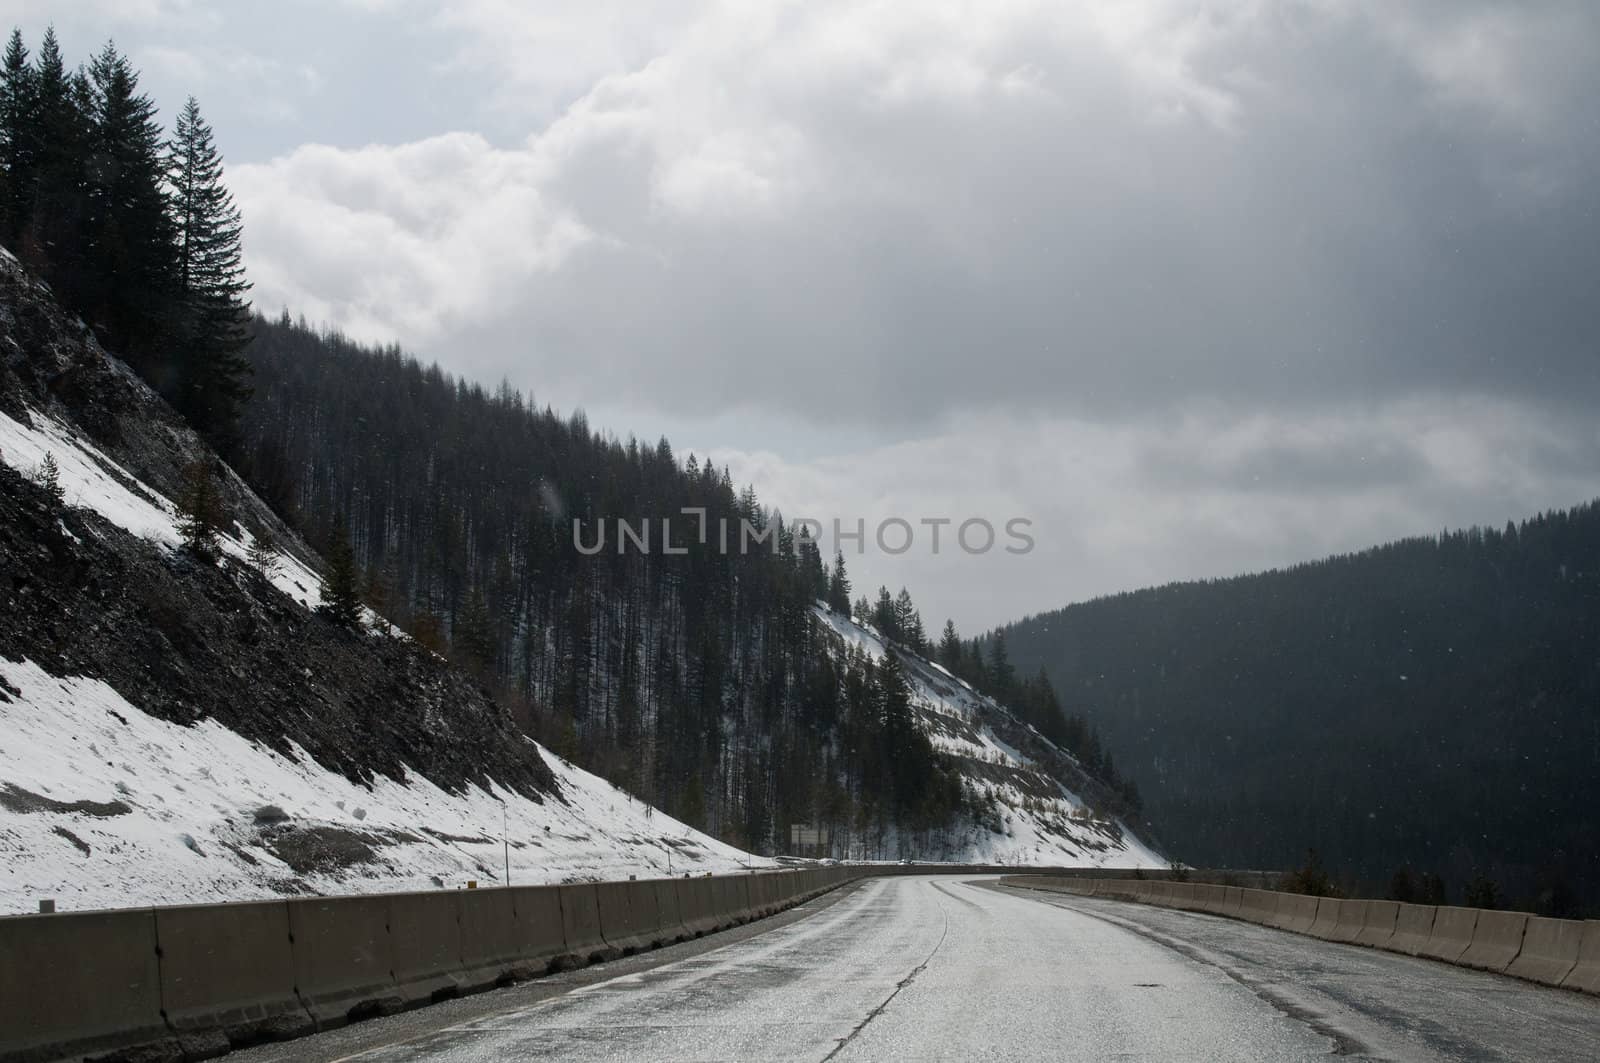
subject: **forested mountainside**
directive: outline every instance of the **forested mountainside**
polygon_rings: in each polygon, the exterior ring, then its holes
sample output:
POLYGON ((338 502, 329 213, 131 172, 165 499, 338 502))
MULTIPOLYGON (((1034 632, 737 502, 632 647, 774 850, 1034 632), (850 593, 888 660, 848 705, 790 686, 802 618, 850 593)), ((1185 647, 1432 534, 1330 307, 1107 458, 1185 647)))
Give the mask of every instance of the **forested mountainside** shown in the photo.
MULTIPOLYGON (((798 535, 720 470, 674 453, 665 439, 653 445, 599 435, 578 414, 563 418, 505 387, 489 392, 421 365, 397 349, 371 350, 284 320, 258 319, 250 348, 255 390, 242 430, 243 458, 253 484, 315 542, 326 543, 346 527, 371 604, 423 642, 455 657, 522 710, 524 723, 546 742, 658 807, 734 843, 763 852, 786 845, 790 824, 830 823, 857 838, 893 836, 912 849, 984 814, 984 790, 903 720, 904 677, 834 651, 812 609, 820 599, 848 609, 850 588, 842 557, 826 565, 802 529, 798 535), (637 532, 648 522, 655 549, 617 548, 619 518, 637 532), (770 534, 775 547, 736 548, 743 522, 770 534), (605 549, 589 557, 575 544, 573 522, 581 522, 586 547, 606 528, 605 549), (687 508, 704 509, 710 531, 703 544, 687 508), (671 520, 675 554, 662 550, 661 520, 671 520), (720 550, 718 529, 725 520, 733 548, 720 550)), ((1085 791, 1103 817, 1133 814, 1127 791, 1096 785, 1085 791)))
POLYGON ((750 858, 658 813, 559 758, 547 758, 475 679, 372 617, 349 625, 322 613, 324 564, 246 488, 172 409, 56 306, 49 290, 0 252, 0 912, 22 911, 44 896, 77 908, 320 892, 415 889, 470 880, 531 882, 743 867, 750 858), (211 545, 197 546, 196 478, 209 482, 211 545))
MULTIPOLYGON (((23 602, 9 647, 32 661, 50 655, 167 720, 217 720, 284 753, 291 742, 361 784, 414 769, 447 788, 496 782, 533 797, 553 783, 523 732, 531 731, 656 804, 745 846, 773 849, 791 824, 827 823, 853 847, 941 853, 974 822, 998 823, 996 804, 1010 798, 924 731, 897 654, 880 666, 823 638, 814 602, 848 613, 850 588, 841 557, 828 569, 815 547, 715 469, 676 457, 668 444, 619 443, 502 388, 492 395, 387 351, 370 351, 249 313, 241 254, 242 223, 223 182, 221 158, 192 98, 167 138, 130 62, 108 43, 87 66, 69 72, 52 31, 33 56, 15 31, 0 63, 0 234, 49 291, 7 258, 10 395, 4 427, 13 455, 68 509, 83 506, 172 554, 115 570, 130 589, 95 627, 92 596, 120 588, 82 575, 111 558, 78 558, 52 595, 23 602), (362 629, 366 602, 383 634, 396 619, 410 636, 351 656, 320 637, 362 629), (209 580, 206 604, 173 594, 163 566, 176 557, 189 594, 209 580), (265 579, 257 609, 233 597, 249 569, 265 579), (89 645, 67 616, 120 637, 89 645), (429 650, 447 655, 485 688, 437 666, 429 650), (579 549, 574 521, 607 543, 579 549), (124 353, 146 388, 98 346, 124 353), (316 686, 319 667, 337 676, 334 694, 316 686), (311 620, 280 602, 273 591, 320 615, 311 620), (129 667, 136 653, 155 659, 142 673, 129 667), (326 552, 324 566, 298 533, 326 552)), ((1041 764, 1085 797, 1063 806, 1099 831, 1139 806, 1090 728, 1061 718, 1047 676, 1018 681, 1001 653, 988 660, 956 645, 951 670, 1010 703, 1045 732, 1041 764)), ((914 653, 929 652, 907 592, 883 630, 914 653)), ((57 543, 47 519, 32 530, 59 553, 83 543, 73 527, 57 543)), ((46 559, 19 537, 18 565, 46 559)), ((1095 841, 1082 856, 1099 860, 1116 847, 1095 841)), ((23 703, 39 710, 50 698, 24 692, 23 703)))
POLYGON ((1290 569, 1218 581, 1180 584, 1100 599, 1022 620, 1002 630, 1019 667, 1047 666, 1067 700, 1100 726, 1182 859, 1201 865, 1295 867, 1314 846, 1326 866, 1382 891, 1397 868, 1441 874, 1457 903, 1474 879, 1547 912, 1600 911, 1600 504, 1591 503, 1495 530, 1474 529, 1401 542, 1290 569))

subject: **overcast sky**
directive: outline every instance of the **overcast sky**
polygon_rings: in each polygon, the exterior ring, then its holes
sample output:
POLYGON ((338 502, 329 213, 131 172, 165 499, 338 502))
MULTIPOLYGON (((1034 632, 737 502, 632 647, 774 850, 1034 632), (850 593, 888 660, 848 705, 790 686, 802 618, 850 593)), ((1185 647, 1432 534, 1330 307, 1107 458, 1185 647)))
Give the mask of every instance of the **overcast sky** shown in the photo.
POLYGON ((52 17, 72 60, 113 36, 135 59, 167 116, 193 92, 216 128, 242 208, 255 301, 406 348, 488 384, 502 379, 619 434, 668 435, 680 453, 709 454, 790 516, 1032 519, 1031 554, 849 556, 856 584, 908 584, 932 623, 952 615, 965 632, 1077 599, 1177 578, 1234 574, 1460 524, 1497 523, 1600 496, 1600 3, 1304 0, 784 4, 366 0, 254 3, 118 0, 0 3, 33 41, 52 17))

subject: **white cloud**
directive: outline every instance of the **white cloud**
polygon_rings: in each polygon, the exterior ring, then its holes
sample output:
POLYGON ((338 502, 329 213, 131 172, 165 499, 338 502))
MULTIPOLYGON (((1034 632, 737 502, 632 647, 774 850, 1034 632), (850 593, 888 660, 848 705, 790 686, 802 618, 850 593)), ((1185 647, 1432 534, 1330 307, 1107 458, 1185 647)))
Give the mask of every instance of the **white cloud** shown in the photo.
POLYGON ((713 448, 709 460, 729 467, 737 481, 757 484, 764 500, 787 516, 821 520, 828 549, 835 517, 850 531, 861 518, 869 531, 865 556, 854 541, 844 545, 858 594, 882 584, 911 587, 928 620, 953 617, 969 634, 1019 615, 1102 594, 1174 580, 1223 576, 1362 548, 1393 539, 1477 523, 1492 526, 1600 495, 1600 429, 1579 412, 1557 417, 1535 406, 1485 397, 1432 396, 1280 413, 1236 410, 1210 404, 1185 406, 1118 423, 1068 418, 969 417, 926 438, 803 461, 768 452, 713 448), (1027 556, 971 555, 952 547, 948 527, 936 557, 923 518, 984 518, 1000 530, 1013 515, 1031 519, 1037 547, 1027 556), (874 527, 893 516, 919 528, 915 550, 888 557, 872 544, 874 527))

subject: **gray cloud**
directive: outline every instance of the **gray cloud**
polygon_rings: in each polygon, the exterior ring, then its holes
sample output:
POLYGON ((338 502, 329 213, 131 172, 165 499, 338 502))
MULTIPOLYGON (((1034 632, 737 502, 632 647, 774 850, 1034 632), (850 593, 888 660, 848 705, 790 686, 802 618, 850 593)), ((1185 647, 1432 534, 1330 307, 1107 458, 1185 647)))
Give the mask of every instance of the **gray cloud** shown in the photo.
POLYGON ((1104 412, 1202 396, 1280 402, 1458 389, 1588 401, 1600 393, 1600 303, 1588 294, 1600 267, 1600 225, 1591 190, 1600 139, 1580 109, 1600 85, 1592 53, 1600 16, 1590 5, 1541 5, 1520 13, 1456 3, 1400 19, 1386 6, 1216 5, 1209 18, 1154 2, 1131 29, 1110 16, 1000 4, 975 27, 909 10, 901 17, 820 5, 777 26, 764 16, 708 18, 639 70, 603 78, 556 122, 508 150, 482 142, 441 169, 414 170, 403 159, 425 146, 348 153, 337 165, 363 174, 353 192, 326 181, 328 157, 298 152, 239 176, 263 299, 311 306, 360 332, 393 331, 482 375, 507 375, 567 402, 613 399, 701 415, 741 403, 818 420, 894 422, 901 430, 953 410, 992 404, 1104 412), (414 284, 330 299, 327 285, 296 284, 278 264, 352 266, 352 246, 377 269, 414 271, 414 284), (455 235, 501 225, 492 213, 510 199, 537 204, 536 217, 510 216, 520 239, 483 246, 455 235), (394 207, 453 188, 490 193, 423 218, 394 207), (342 215, 310 234, 281 232, 272 220, 335 202, 342 215), (473 288, 436 284, 435 272, 461 272, 473 288))
POLYGON ((863 579, 913 585, 937 612, 973 625, 1150 580, 1225 574, 1463 522, 1496 522, 1599 492, 1600 449, 1587 412, 1600 397, 1600 222, 1593 175, 1600 172, 1600 7, 1583 0, 1512 5, 1484 0, 1260 0, 753 5, 586 5, 500 0, 354 0, 318 7, 318 33, 264 8, 150 0, 103 11, 170 107, 181 81, 211 74, 178 55, 249 53, 240 85, 216 78, 216 118, 247 224, 247 260, 261 306, 291 308, 369 339, 395 340, 472 378, 510 381, 616 429, 668 429, 680 450, 710 451, 787 510, 870 517, 895 505, 925 515, 1030 513, 1041 521, 1040 551, 983 568, 948 558, 863 559, 863 579))

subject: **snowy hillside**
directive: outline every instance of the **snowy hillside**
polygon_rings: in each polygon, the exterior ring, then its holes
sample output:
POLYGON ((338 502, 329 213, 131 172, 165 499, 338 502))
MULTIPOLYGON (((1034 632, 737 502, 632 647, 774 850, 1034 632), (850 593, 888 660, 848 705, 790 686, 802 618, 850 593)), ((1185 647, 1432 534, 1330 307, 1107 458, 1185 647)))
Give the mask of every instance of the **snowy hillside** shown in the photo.
POLYGON ((502 883, 508 843, 511 883, 526 884, 736 870, 751 858, 643 805, 590 774, 549 754, 562 796, 538 801, 499 787, 448 793, 419 776, 400 782, 380 778, 369 790, 320 767, 304 751, 282 754, 246 740, 211 719, 186 727, 155 719, 135 708, 100 680, 54 677, 30 662, 0 661, 0 914, 35 910, 38 898, 55 898, 63 909, 213 901, 311 892, 339 893, 460 888, 468 880, 502 883))
MULTIPOLYGON (((983 798, 986 807, 978 822, 962 824, 934 841, 933 850, 921 853, 925 858, 997 864, 1129 867, 1166 867, 1168 861, 1138 839, 1122 822, 1097 813, 1091 802, 1062 782, 1063 769, 1076 770, 1076 761, 996 703, 938 665, 896 647, 911 690, 913 705, 935 749, 957 759, 967 789, 983 798), (1025 742, 1032 754, 1017 748, 1025 742), (1045 764, 1041 752, 1054 763, 1045 764)), ((813 613, 838 639, 843 647, 854 647, 880 661, 890 650, 877 631, 818 604, 813 613)))
POLYGON ((0 658, 0 913, 32 911, 44 897, 67 909, 219 900, 306 893, 411 890, 503 881, 524 884, 727 870, 765 863, 690 829, 537 746, 475 681, 369 615, 366 630, 351 633, 315 615, 320 585, 314 554, 141 381, 54 306, 46 290, 0 255, 0 658), (199 461, 213 469, 229 515, 220 565, 199 564, 182 550, 174 497, 185 464, 199 461), (254 529, 264 529, 279 546, 265 574, 250 559, 254 529))

